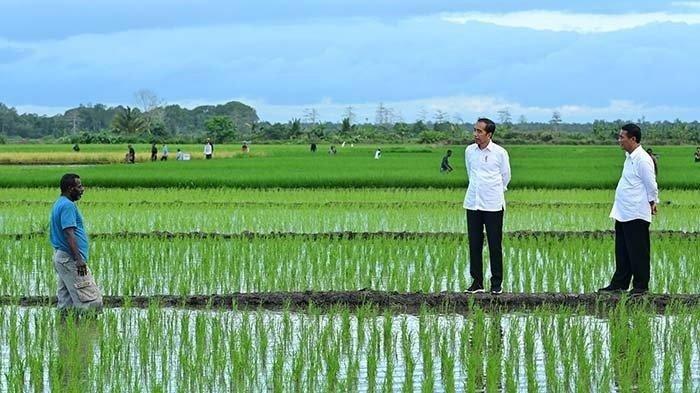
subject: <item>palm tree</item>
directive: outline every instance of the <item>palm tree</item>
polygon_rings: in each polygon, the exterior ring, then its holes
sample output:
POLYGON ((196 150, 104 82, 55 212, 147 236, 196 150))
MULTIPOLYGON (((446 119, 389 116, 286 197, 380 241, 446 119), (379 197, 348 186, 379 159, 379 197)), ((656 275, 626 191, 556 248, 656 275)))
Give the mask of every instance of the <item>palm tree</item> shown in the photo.
POLYGON ((147 129, 147 124, 137 109, 133 109, 127 106, 125 109, 117 113, 112 121, 112 125, 115 131, 118 133, 126 135, 133 135, 141 133, 147 129))

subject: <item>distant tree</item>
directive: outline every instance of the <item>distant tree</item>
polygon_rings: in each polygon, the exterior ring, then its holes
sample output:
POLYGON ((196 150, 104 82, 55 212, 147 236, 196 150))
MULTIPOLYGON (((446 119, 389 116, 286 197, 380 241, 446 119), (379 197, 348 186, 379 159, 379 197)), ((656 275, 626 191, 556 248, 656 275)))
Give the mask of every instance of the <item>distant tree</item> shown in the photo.
POLYGON ((233 122, 229 116, 214 116, 205 121, 205 126, 208 136, 213 139, 215 143, 220 143, 234 140, 235 136, 235 128, 233 122))
POLYGON ((411 129, 412 134, 417 135, 421 133, 421 132, 428 131, 429 129, 427 125, 421 120, 419 120, 413 124, 412 131, 411 129))
POLYGON ((396 122, 393 126, 393 133, 400 137, 402 141, 409 136, 411 130, 410 126, 406 123, 402 122, 396 122))
POLYGON ((392 116, 391 109, 387 107, 381 101, 377 107, 375 115, 375 125, 385 127, 389 125, 392 116))
POLYGON ((424 131, 419 134, 419 143, 434 143, 446 141, 448 139, 448 135, 446 133, 438 131, 431 131, 427 130, 429 131, 424 131))
POLYGON ((552 126, 555 132, 558 131, 559 126, 562 122, 561 113, 555 110, 552 115, 552 117, 550 121, 549 122, 552 126))
POLYGON ((434 118, 435 123, 443 123, 447 122, 448 114, 445 112, 441 110, 437 110, 435 113, 434 118))
POLYGON ((354 108, 351 106, 347 106, 344 113, 344 119, 347 118, 350 124, 351 125, 355 123, 356 116, 354 112, 354 108))
POLYGON ((319 119, 319 112, 314 108, 308 108, 304 110, 304 119, 307 124, 312 124, 312 125, 317 123, 319 119))
POLYGON ((417 120, 423 122, 424 124, 427 120, 428 113, 426 109, 424 108, 422 108, 418 111, 417 116, 417 120))
POLYGON ((499 122, 503 125, 507 125, 511 124, 512 118, 510 112, 508 108, 503 108, 497 112, 498 118, 499 118, 499 122))
POLYGON ((296 138, 300 136, 301 134, 301 123, 300 119, 296 118, 294 118, 291 122, 290 128, 290 132, 289 134, 290 138, 296 138))
POLYGON ((592 133, 594 137, 597 141, 605 141, 609 139, 614 131, 610 125, 603 120, 594 120, 592 127, 592 133))
POLYGON ((141 111, 147 127, 150 132, 153 132, 153 127, 164 122, 164 112, 163 108, 165 101, 158 97, 153 91, 146 89, 141 89, 133 94, 141 111))
POLYGON ((116 133, 126 135, 137 135, 147 130, 145 121, 144 120, 137 109, 128 106, 117 113, 113 119, 112 126, 116 133))
POLYGON ((523 125, 527 123, 527 117, 526 119, 525 115, 520 115, 518 119, 518 123, 519 125, 523 125))
POLYGON ((351 121, 349 117, 342 118, 341 133, 345 134, 349 134, 350 133, 352 128, 351 123, 351 121))

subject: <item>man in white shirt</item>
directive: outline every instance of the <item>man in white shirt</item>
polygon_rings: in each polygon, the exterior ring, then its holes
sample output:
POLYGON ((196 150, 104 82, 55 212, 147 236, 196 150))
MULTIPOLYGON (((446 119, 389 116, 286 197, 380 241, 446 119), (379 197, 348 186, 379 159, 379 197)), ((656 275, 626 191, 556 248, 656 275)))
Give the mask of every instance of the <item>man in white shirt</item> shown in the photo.
POLYGON ((610 215, 615 221, 615 249, 616 269, 609 286, 599 289, 600 292, 612 292, 627 291, 632 280, 633 288, 629 293, 633 295, 645 294, 648 290, 650 275, 650 243, 649 228, 653 215, 657 213, 658 195, 658 190, 653 160, 640 144, 641 138, 641 130, 637 125, 629 123, 623 126, 619 132, 618 141, 621 147, 627 153, 621 177, 616 190, 614 203, 610 215))
POLYGON ((205 159, 211 159, 213 155, 213 149, 214 151, 213 145, 208 137, 207 140, 204 146, 204 151, 205 159))
POLYGON ((468 146, 465 151, 465 160, 468 178, 468 186, 463 206, 466 210, 470 255, 470 272, 473 282, 466 292, 471 293, 484 292, 483 277, 483 262, 482 251, 484 239, 484 226, 487 234, 490 259, 491 275, 491 293, 496 294, 502 293, 503 266, 502 243, 503 221, 505 205, 504 193, 510 180, 511 176, 508 152, 491 140, 496 127, 494 122, 486 118, 479 118, 474 127, 474 139, 475 143, 468 146))

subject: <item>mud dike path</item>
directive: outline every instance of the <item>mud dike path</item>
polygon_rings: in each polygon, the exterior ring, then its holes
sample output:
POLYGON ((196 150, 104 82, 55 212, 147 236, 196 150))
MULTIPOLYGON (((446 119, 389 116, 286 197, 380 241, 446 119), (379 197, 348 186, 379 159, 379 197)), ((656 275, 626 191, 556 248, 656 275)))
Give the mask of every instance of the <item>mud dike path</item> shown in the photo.
MULTIPOLYGON (((367 306, 399 312, 416 313, 424 306, 438 311, 465 313, 475 309, 491 312, 516 311, 520 310, 525 311, 537 308, 549 308, 554 311, 559 308, 574 309, 592 313, 601 312, 616 307, 621 303, 632 306, 640 306, 660 313, 671 312, 676 308, 700 306, 700 294, 649 294, 641 296, 630 296, 626 294, 611 294, 535 293, 471 294, 452 292, 430 293, 406 293, 365 290, 357 291, 327 291, 240 293, 213 295, 176 296, 170 295, 140 296, 104 296, 104 307, 136 307, 143 308, 155 305, 162 307, 224 310, 229 309, 305 310, 311 305, 318 308, 326 308, 334 306, 346 306, 352 308, 367 306)), ((3 295, 0 299, 0 305, 39 306, 53 306, 56 302, 55 296, 8 297, 3 295)))

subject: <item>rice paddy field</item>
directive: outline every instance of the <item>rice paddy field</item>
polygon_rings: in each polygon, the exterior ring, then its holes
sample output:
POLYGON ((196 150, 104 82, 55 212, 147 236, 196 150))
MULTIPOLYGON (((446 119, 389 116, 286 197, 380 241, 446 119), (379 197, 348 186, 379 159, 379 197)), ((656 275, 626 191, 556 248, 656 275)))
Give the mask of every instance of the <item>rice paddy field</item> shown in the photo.
MULTIPOLYGON (((380 161, 372 159, 373 146, 343 147, 336 156, 309 153, 305 146, 252 146, 251 154, 242 154, 233 146, 216 146, 214 161, 113 163, 124 155, 113 146, 83 146, 80 153, 69 153, 70 146, 5 146, 0 148, 0 259, 0 392, 92 391, 97 392, 363 391, 480 392, 699 392, 700 384, 700 305, 673 302, 661 312, 647 302, 623 298, 611 306, 603 296, 596 310, 568 305, 525 307, 519 310, 444 305, 410 310, 378 304, 289 307, 165 307, 154 300, 144 308, 127 301, 132 296, 196 295, 374 290, 389 293, 461 293, 470 285, 466 223, 462 202, 466 185, 461 147, 452 147, 454 172, 442 175, 437 168, 446 147, 387 146, 380 161), (58 181, 64 172, 78 172, 87 190, 78 204, 91 237, 90 267, 107 298, 125 298, 122 307, 108 307, 97 319, 60 318, 52 306, 21 306, 23 297, 53 297, 57 286, 47 234, 49 209, 59 194, 58 181), (94 161, 87 153, 116 160, 94 161)), ((613 224, 608 217, 624 155, 617 147, 509 146, 514 179, 507 194, 504 243, 504 291, 524 296, 546 293, 589 294, 607 284, 614 268, 613 224)), ((659 146, 661 204, 652 226, 652 294, 697 295, 700 289, 700 166, 692 163, 693 146, 659 146)), ((139 146, 136 152, 146 158, 146 146, 139 146)), ((185 148, 199 153, 199 145, 185 148)))

